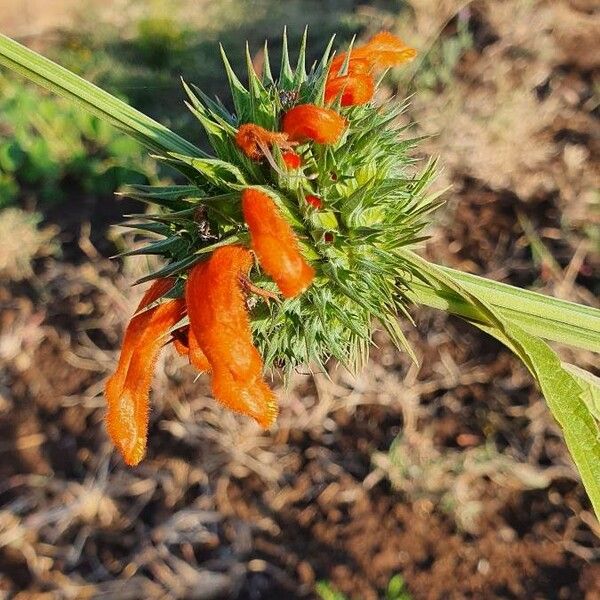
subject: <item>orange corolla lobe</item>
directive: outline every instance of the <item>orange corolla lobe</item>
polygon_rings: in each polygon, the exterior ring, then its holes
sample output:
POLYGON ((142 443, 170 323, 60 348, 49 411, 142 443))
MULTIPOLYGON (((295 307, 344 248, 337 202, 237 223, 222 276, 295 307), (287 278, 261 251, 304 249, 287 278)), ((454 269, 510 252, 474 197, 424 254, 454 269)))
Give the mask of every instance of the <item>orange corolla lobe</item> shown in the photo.
POLYGON ((388 32, 381 32, 373 37, 364 46, 350 50, 350 57, 346 52, 334 58, 331 65, 325 91, 325 99, 327 103, 335 100, 341 93, 341 106, 354 106, 367 103, 373 98, 375 91, 375 84, 372 74, 373 70, 391 67, 402 63, 416 56, 416 51, 408 46, 399 38, 388 32), (344 65, 347 65, 347 70, 341 75, 344 65))
POLYGON ((154 366, 167 334, 181 319, 185 311, 185 304, 182 299, 168 300, 144 311, 140 312, 162 296, 172 288, 174 283, 173 279, 160 279, 154 282, 141 301, 136 315, 132 318, 126 330, 117 369, 107 382, 105 392, 107 403, 106 423, 108 432, 126 463, 133 466, 139 463, 145 454, 148 424, 149 404, 149 393, 154 366))
POLYGON ((287 168, 292 170, 299 169, 302 165, 302 159, 296 152, 292 151, 287 151, 282 154, 282 158, 287 168))
POLYGON ((416 56, 416 50, 406 45, 401 39, 389 32, 380 32, 371 38, 365 45, 351 50, 349 60, 346 52, 336 56, 332 62, 330 70, 330 77, 337 77, 344 64, 348 61, 347 75, 368 74, 377 69, 382 69, 400 65, 416 56))
POLYGON ((366 45, 356 50, 358 58, 364 57, 370 62, 373 68, 387 68, 399 65, 415 57, 417 53, 416 50, 406 45, 401 39, 389 32, 380 32, 368 41, 366 45))
POLYGON ((284 149, 291 149, 292 145, 288 140, 288 136, 284 133, 270 131, 256 124, 248 123, 240 126, 236 134, 235 139, 236 145, 250 158, 254 160, 261 160, 274 144, 284 149))
POLYGON ((214 251, 209 260, 194 267, 189 275, 186 287, 186 301, 190 323, 190 329, 206 357, 212 372, 212 390, 216 399, 232 410, 252 417, 263 427, 269 427, 274 421, 278 411, 275 396, 262 378, 263 360, 253 344, 249 318, 240 280, 251 268, 253 261, 251 253, 241 246, 225 246, 214 251))
POLYGON ((354 75, 339 76, 328 80, 325 89, 325 101, 329 103, 341 97, 341 105, 345 107, 365 104, 373 98, 375 91, 375 84, 372 76, 365 74, 352 74, 354 75))
POLYGON ((210 371, 210 365, 189 326, 173 333, 173 344, 178 354, 188 357, 190 363, 200 372, 206 372, 210 371))
POLYGON ((312 104, 302 104, 291 109, 283 116, 283 131, 294 141, 302 141, 311 140, 320 144, 334 144, 339 141, 347 125, 346 120, 333 110, 328 108, 318 107, 312 104))
POLYGON ((258 259, 260 265, 275 282, 283 295, 288 298, 295 297, 307 288, 311 283, 314 277, 314 270, 306 261, 300 253, 296 236, 288 223, 280 214, 272 199, 262 191, 252 188, 247 188, 242 194, 242 211, 251 235, 251 245, 258 259))

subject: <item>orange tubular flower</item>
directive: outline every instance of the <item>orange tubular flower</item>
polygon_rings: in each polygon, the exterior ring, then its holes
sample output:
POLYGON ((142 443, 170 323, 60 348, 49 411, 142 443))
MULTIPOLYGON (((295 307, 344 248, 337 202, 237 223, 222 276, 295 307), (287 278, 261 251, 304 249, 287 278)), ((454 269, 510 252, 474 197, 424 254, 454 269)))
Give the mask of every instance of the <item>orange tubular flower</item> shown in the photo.
POLYGON ((375 84, 373 79, 370 75, 364 74, 354 74, 328 79, 325 90, 325 101, 328 103, 334 101, 341 93, 341 106, 354 106, 364 104, 368 102, 373 98, 375 91, 375 84))
MULTIPOLYGON (((379 32, 363 46, 352 50, 348 64, 348 75, 369 74, 373 69, 393 67, 408 61, 416 56, 416 50, 407 46, 401 39, 388 32, 379 32)), ((337 77, 345 62, 348 54, 342 53, 333 59, 330 71, 330 77, 337 77)))
POLYGON ((263 361, 253 344, 249 318, 239 279, 248 272, 252 265, 252 254, 241 246, 225 246, 214 251, 209 260, 196 266, 191 270, 186 287, 186 300, 190 322, 190 329, 203 350, 212 371, 212 388, 215 398, 232 410, 248 415, 253 418, 263 427, 269 427, 274 421, 278 412, 275 396, 262 378, 263 361))
MULTIPOLYGON (((134 316, 127 327, 117 368, 106 384, 107 413, 106 418, 107 430, 114 443, 121 453, 125 462, 132 466, 138 464, 145 454, 148 424, 149 394, 154 364, 165 341, 164 337, 169 331, 183 316, 185 309, 184 300, 178 299, 164 302, 134 316)), ((138 313, 170 290, 174 283, 173 279, 162 279, 155 281, 143 298, 138 308, 138 313)))
POLYGON ((336 112, 328 108, 324 108, 309 104, 303 104, 293 108, 284 115, 283 120, 283 130, 293 141, 300 141, 311 140, 320 144, 334 144, 338 142, 342 135, 346 127, 346 120, 336 112))
POLYGON ((302 165, 302 159, 298 154, 293 151, 287 151, 282 154, 282 158, 287 167, 292 170, 299 169, 302 165))
POLYGON ((292 146, 288 140, 288 136, 284 133, 281 133, 269 131, 260 126, 251 123, 240 125, 235 137, 235 141, 238 147, 250 158, 254 160, 261 160, 269 151, 273 145, 277 145, 285 149, 291 149, 292 146))
POLYGON ((401 39, 389 32, 380 32, 372 38, 364 47, 357 49, 357 58, 366 58, 374 68, 386 68, 396 66, 416 57, 416 50, 407 46, 401 39))
POLYGON ((289 224, 279 213, 272 199, 264 193, 250 187, 242 192, 242 207, 244 218, 250 231, 252 247, 258 258, 260 264, 275 282, 284 296, 290 298, 298 295, 310 285, 314 277, 314 270, 305 260, 300 253, 296 237, 289 224))
POLYGON ((209 372, 211 368, 209 361, 201 348, 193 330, 190 329, 188 338, 190 363, 200 372, 209 372))
POLYGON ((191 364, 200 372, 206 372, 210 371, 210 366, 192 331, 188 327, 182 330, 179 330, 173 334, 173 344, 177 352, 182 356, 187 356, 191 364))
POLYGON ((184 328, 173 332, 173 345, 177 353, 181 356, 189 356, 188 328, 184 328))
MULTIPOLYGON (((370 74, 373 68, 371 62, 365 58, 356 57, 354 50, 348 64, 347 75, 366 75, 370 74)), ((329 74, 330 77, 337 77, 342 69, 346 61, 347 53, 342 53, 334 58, 332 62, 329 74)))
POLYGON ((316 209, 321 209, 323 206, 323 201, 318 197, 314 195, 307 195, 306 198, 307 203, 309 204, 316 209))

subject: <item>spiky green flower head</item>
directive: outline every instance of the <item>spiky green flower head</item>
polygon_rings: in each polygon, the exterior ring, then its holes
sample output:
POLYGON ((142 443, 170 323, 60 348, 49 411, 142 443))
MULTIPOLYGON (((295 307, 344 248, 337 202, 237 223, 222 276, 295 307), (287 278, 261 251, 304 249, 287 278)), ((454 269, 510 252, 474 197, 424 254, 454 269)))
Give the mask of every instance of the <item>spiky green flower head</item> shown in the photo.
MULTIPOLYGON (((298 238, 302 254, 317 272, 311 287, 297 297, 274 302, 252 295, 249 304, 254 341, 268 366, 283 368, 286 374, 301 364, 321 368, 331 356, 354 371, 365 362, 376 321, 384 327, 398 346, 410 350, 398 324, 398 313, 408 314, 404 292, 410 287, 410 267, 404 264, 400 251, 424 239, 422 231, 438 201, 425 190, 435 171, 431 162, 419 172, 411 155, 418 141, 396 124, 407 103, 387 100, 383 106, 373 100, 359 106, 342 106, 340 96, 326 106, 325 90, 333 58, 333 38, 321 58, 306 72, 306 32, 295 69, 291 67, 285 33, 281 66, 277 77, 272 72, 266 44, 262 76, 256 73, 247 47, 248 83, 243 86, 222 52, 235 110, 232 114, 221 101, 212 99, 193 86, 184 85, 190 100, 188 106, 203 127, 214 153, 199 158, 175 154, 159 157, 178 168, 189 180, 189 185, 160 188, 139 187, 129 190, 129 195, 160 206, 159 214, 145 215, 146 222, 134 224, 163 238, 134 253, 161 254, 167 261, 167 266, 143 280, 177 274, 181 281, 174 294, 181 294, 188 269, 219 247, 230 244, 250 245, 250 236, 241 211, 241 192, 249 186, 261 190, 272 198, 298 238), (277 144, 261 161, 250 158, 235 142, 240 125, 252 123, 274 132, 281 131, 285 113, 303 103, 337 110, 347 122, 339 142, 327 146, 306 140, 293 148, 301 159, 301 167, 290 171, 277 144), (316 196, 322 201, 318 207, 310 198, 316 196)), ((250 276, 252 283, 272 293, 279 290, 257 264, 250 276)), ((348 72, 349 52, 340 73, 348 72)))

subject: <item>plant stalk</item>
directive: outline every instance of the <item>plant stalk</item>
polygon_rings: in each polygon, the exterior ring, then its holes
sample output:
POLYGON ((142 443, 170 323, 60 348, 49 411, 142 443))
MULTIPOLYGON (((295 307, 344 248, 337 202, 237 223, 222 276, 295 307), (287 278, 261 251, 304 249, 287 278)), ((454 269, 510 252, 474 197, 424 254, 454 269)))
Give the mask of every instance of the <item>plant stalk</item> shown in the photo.
MULTIPOLYGON (((600 353, 600 310, 547 296, 536 292, 525 290, 446 267, 439 267, 467 290, 499 310, 503 315, 523 328, 526 332, 544 339, 600 353)), ((447 311, 453 314, 477 321, 477 310, 455 294, 447 290, 438 289, 415 279, 406 295, 416 303, 447 311)))

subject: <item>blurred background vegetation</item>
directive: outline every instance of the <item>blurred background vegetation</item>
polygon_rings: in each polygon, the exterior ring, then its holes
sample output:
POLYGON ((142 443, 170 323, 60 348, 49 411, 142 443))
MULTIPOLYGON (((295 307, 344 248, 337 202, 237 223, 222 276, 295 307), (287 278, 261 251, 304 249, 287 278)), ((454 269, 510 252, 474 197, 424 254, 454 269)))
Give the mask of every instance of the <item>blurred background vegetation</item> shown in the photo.
MULTIPOLYGON (((0 598, 317 598, 328 599, 489 598, 600 598, 600 525, 593 517, 557 430, 523 368, 493 341, 432 310, 415 311, 416 327, 404 327, 420 359, 420 368, 396 352, 382 333, 366 373, 354 378, 331 365, 329 374, 297 375, 289 392, 281 391, 282 415, 276 432, 266 435, 247 422, 223 413, 181 360, 165 355, 156 383, 149 458, 138 470, 127 470, 113 458, 102 427, 104 379, 113 367, 120 337, 140 293, 127 285, 149 268, 144 259, 109 260, 110 256, 139 242, 117 224, 124 213, 141 211, 140 205, 113 195, 123 183, 164 183, 175 175, 154 163, 140 147, 102 123, 11 74, 1 72, 0 91, 0 598)), ((0 29, 130 102, 201 146, 205 144, 198 126, 184 108, 180 76, 230 103, 217 44, 222 43, 236 68, 242 71, 246 39, 257 63, 266 38, 277 61, 285 25, 294 49, 307 24, 310 56, 316 59, 334 32, 342 48, 356 35, 362 40, 380 29, 391 29, 420 51, 414 63, 387 76, 380 102, 413 95, 407 118, 424 138, 420 158, 441 155, 440 189, 451 185, 423 252, 438 262, 595 306, 600 295, 600 77, 597 5, 589 0, 103 0, 19 0, 0 4, 0 29)), ((593 355, 562 350, 564 358, 595 369, 593 355)))

